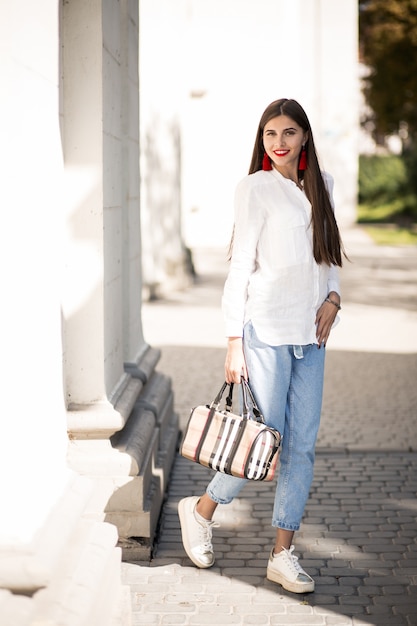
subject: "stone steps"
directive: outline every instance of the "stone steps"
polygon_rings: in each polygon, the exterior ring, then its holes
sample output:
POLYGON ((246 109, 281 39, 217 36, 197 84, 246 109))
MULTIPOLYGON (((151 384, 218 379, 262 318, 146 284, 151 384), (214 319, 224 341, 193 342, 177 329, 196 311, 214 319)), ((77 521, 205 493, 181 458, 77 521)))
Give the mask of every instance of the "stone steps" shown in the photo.
MULTIPOLYGON (((93 486, 92 482, 81 477, 76 477, 66 494, 51 515, 36 541, 36 553, 42 556, 42 570, 48 577, 46 586, 31 593, 28 588, 25 595, 16 589, 14 594, 4 590, 0 593, 0 613, 2 626, 91 626, 96 623, 102 626, 114 626, 122 623, 129 626, 131 622, 130 598, 125 587, 121 583, 121 549, 116 547, 118 538, 116 526, 83 517, 83 510, 93 486)), ((36 560, 34 556, 27 564, 29 574, 36 560)))
POLYGON ((70 429, 69 466, 79 473, 90 477, 95 483, 94 493, 88 504, 87 514, 90 519, 99 519, 115 525, 118 529, 119 545, 123 551, 123 558, 131 558, 130 550, 126 551, 126 545, 134 545, 145 559, 150 556, 164 496, 177 449, 179 431, 177 415, 174 410, 174 399, 171 378, 154 369, 160 352, 150 348, 134 363, 125 366, 132 383, 123 386, 117 396, 116 407, 124 407, 119 421, 124 426, 107 437, 102 424, 101 405, 85 409, 82 415, 71 415, 70 422, 75 430, 70 429), (140 381, 140 391, 132 404, 134 394, 130 393, 131 388, 136 388, 133 381, 140 381))

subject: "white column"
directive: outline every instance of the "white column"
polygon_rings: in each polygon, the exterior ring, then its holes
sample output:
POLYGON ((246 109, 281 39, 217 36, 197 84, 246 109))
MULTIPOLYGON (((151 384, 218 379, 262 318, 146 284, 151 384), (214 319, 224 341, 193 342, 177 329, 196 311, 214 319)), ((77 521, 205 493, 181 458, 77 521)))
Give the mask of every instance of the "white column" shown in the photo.
MULTIPOLYGON (((73 0, 63 5, 63 138, 67 193, 66 220, 66 269, 63 293, 65 392, 69 410, 69 429, 73 433, 96 431, 96 436, 104 439, 122 428, 140 391, 141 383, 124 373, 125 343, 123 316, 126 287, 124 283, 125 255, 128 248, 124 224, 128 213, 124 170, 129 164, 122 124, 124 120, 122 107, 126 58, 127 42, 122 31, 126 19, 123 15, 124 3, 107 3, 104 13, 101 0, 73 0)), ((136 353, 141 347, 140 304, 139 300, 134 311, 126 307, 136 324, 136 353)), ((139 214, 137 198, 135 213, 139 214)))
POLYGON ((173 399, 169 379, 153 371, 161 353, 144 343, 141 321, 141 267, 139 145, 138 5, 127 0, 72 0, 63 4, 63 106, 62 125, 68 201, 66 209, 66 272, 63 291, 64 355, 64 374, 70 442, 68 458, 70 466, 79 473, 94 477, 95 485, 94 496, 89 505, 90 514, 115 524, 122 537, 145 537, 150 544, 156 525, 177 438, 177 419, 173 411, 173 399))
POLYGON ((301 37, 298 46, 298 62, 300 85, 307 105, 311 112, 311 120, 323 168, 331 173, 335 180, 335 202, 338 221, 341 226, 349 226, 356 221, 358 162, 359 104, 360 97, 358 55, 358 3, 354 0, 298 0, 302 22, 301 37))
POLYGON ((67 405, 81 405, 106 400, 104 368, 105 357, 103 308, 104 300, 104 243, 103 176, 103 60, 101 0, 73 0, 63 5, 63 142, 66 173, 66 221, 65 272, 63 285, 64 359, 65 385, 67 405))
POLYGON ((0 9, 0 61, 1 69, 0 127, 1 133, 2 209, 0 213, 0 264, 2 269, 0 327, 0 357, 2 433, 0 440, 0 473, 2 477, 0 528, 0 547, 9 542, 15 547, 30 542, 47 517, 70 477, 65 460, 67 443, 65 410, 62 383, 62 353, 60 299, 60 283, 63 257, 60 242, 62 227, 60 211, 63 170, 58 104, 58 8, 55 0, 42 0, 36 4, 22 0, 10 3, 2 3, 0 9))

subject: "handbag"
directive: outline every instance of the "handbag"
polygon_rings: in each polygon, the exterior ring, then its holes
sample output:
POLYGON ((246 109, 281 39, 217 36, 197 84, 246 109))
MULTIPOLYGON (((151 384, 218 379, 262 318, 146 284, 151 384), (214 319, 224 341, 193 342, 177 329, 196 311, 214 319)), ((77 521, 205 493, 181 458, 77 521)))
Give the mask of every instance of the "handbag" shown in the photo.
POLYGON ((233 384, 224 383, 211 405, 199 406, 192 409, 180 446, 180 454, 190 460, 223 473, 246 479, 268 481, 273 479, 277 463, 281 437, 278 431, 266 425, 247 381, 243 377, 240 385, 243 399, 241 415, 232 413, 233 384), (218 409, 225 390, 229 385, 229 390, 224 410, 218 409))

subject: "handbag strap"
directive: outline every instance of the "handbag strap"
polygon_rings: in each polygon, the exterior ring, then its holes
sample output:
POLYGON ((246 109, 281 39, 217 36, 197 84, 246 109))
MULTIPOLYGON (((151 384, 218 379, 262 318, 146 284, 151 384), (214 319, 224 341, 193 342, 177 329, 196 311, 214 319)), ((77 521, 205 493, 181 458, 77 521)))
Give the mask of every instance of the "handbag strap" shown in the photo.
MULTIPOLYGON (((264 418, 257 404, 252 391, 248 382, 242 376, 241 380, 243 385, 242 390, 249 395, 253 414, 257 422, 258 421, 264 423, 264 418)), ((247 401, 246 399, 246 404, 248 404, 247 401)))
MULTIPOLYGON (((265 423, 264 418, 256 402, 251 389, 245 378, 241 377, 241 386, 243 401, 243 417, 249 420, 251 411, 253 414, 256 421, 263 423, 265 423), (249 396, 251 408, 249 405, 248 398, 249 396)), ((224 382, 220 390, 210 406, 210 408, 218 409, 226 387, 229 387, 229 391, 225 403, 225 411, 232 411, 233 399, 233 395, 234 383, 230 383, 224 382)))
POLYGON ((213 401, 210 405, 210 408, 215 408, 216 410, 219 406, 224 392, 229 383, 225 382, 224 382, 220 390, 217 395, 213 401))

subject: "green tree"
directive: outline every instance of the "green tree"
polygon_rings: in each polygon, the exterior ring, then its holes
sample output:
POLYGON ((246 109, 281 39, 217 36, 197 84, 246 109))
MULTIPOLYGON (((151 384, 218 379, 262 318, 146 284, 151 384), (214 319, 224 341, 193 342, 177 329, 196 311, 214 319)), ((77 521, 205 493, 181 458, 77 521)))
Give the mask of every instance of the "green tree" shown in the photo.
POLYGON ((364 80, 364 94, 371 113, 362 123, 372 134, 377 143, 383 144, 387 135, 398 134, 402 140, 403 150, 402 156, 407 180, 403 188, 402 202, 399 193, 395 204, 402 203, 402 214, 414 222, 417 217, 417 33, 417 0, 359 0, 359 32, 361 61, 369 68, 369 73, 364 80))
POLYGON ((417 137, 417 0, 370 0, 359 2, 359 30, 361 59, 371 72, 365 79, 364 92, 367 103, 372 111, 370 119, 374 136, 377 140, 389 134, 398 133, 404 138, 408 135, 409 141, 415 144, 417 137))

